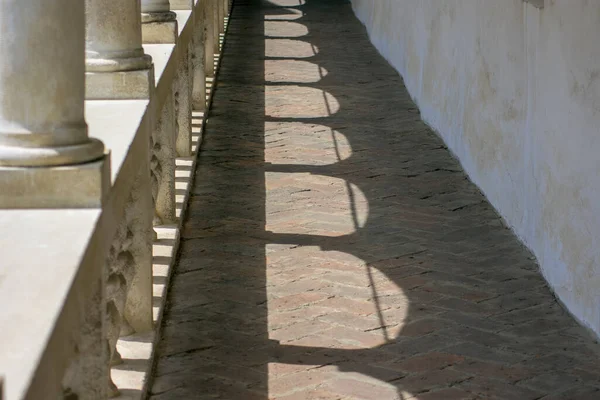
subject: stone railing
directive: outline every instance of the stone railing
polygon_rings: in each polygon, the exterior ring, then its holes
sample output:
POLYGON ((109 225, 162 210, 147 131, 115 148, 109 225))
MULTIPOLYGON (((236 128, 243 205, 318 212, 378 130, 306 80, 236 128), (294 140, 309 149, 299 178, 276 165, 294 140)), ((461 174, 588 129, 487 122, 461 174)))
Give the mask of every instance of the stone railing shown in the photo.
POLYGON ((230 0, 3 0, 0 4, 0 152, 0 225, 2 230, 0 272, 0 399, 101 399, 120 396, 131 400, 145 397, 168 278, 178 239, 178 232, 200 140, 230 6, 230 0))

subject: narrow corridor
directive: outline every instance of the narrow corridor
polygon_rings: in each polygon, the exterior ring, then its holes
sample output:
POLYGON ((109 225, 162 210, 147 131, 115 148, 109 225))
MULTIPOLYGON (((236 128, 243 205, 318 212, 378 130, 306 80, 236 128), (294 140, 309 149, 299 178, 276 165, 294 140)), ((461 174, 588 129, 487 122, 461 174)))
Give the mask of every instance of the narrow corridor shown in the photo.
POLYGON ((283 400, 344 399, 524 399, 600 399, 600 358, 597 345, 555 301, 533 259, 470 181, 439 138, 424 123, 396 71, 376 51, 346 0, 235 0, 224 56, 182 235, 180 258, 173 275, 150 398, 154 400, 179 399, 283 400))

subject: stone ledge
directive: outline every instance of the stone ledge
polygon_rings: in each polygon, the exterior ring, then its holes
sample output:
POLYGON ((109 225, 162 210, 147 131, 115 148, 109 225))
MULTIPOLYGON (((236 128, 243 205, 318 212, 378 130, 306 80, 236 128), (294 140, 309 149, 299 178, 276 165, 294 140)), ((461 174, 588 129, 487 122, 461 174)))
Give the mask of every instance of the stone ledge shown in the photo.
POLYGON ((178 25, 178 36, 184 41, 188 41, 192 31, 195 29, 195 25, 194 21, 192 17, 193 13, 191 10, 177 10, 172 12, 176 13, 176 18, 178 25))
POLYGON ((3 330, 2 343, 0 347, 0 374, 5 380, 5 399, 30 398, 56 398, 59 388, 54 387, 55 382, 50 377, 61 377, 71 356, 61 344, 79 321, 81 309, 80 300, 82 296, 89 295, 89 287, 94 279, 99 279, 101 275, 97 262, 99 254, 106 254, 109 245, 101 240, 112 232, 100 223, 101 209, 82 209, 78 210, 0 210, 0 223, 10 231, 0 238, 0 248, 4 249, 0 268, 0 300, 5 306, 0 314, 0 324, 3 330), (34 393, 45 393, 46 396, 36 397, 34 393), (34 380, 35 375, 48 378, 34 380))
POLYGON ((172 94, 172 86, 175 79, 178 68, 178 57, 175 56, 177 52, 175 44, 144 44, 143 46, 145 53, 151 56, 153 60, 155 73, 155 85, 156 89, 152 99, 152 108, 155 110, 154 115, 159 112, 167 98, 172 94))
POLYGON ((148 118, 148 100, 86 100, 85 105, 85 113, 90 135, 103 141, 106 147, 111 149, 111 180, 113 185, 121 175, 126 166, 134 162, 140 156, 137 152, 142 152, 145 158, 146 144, 146 140, 148 136, 146 123, 148 118))

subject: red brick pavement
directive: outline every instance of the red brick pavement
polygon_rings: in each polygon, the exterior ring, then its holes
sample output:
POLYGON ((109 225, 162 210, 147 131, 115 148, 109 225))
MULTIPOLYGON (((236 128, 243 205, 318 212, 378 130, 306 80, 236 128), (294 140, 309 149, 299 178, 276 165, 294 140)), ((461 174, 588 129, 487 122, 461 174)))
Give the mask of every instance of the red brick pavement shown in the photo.
POLYGON ((540 275, 534 259, 506 227, 435 134, 422 121, 399 76, 376 51, 345 0, 238 0, 235 4, 215 99, 199 161, 188 218, 184 225, 180 258, 173 278, 151 394, 151 400, 180 399, 423 399, 600 399, 600 360, 597 346, 558 305, 540 275))

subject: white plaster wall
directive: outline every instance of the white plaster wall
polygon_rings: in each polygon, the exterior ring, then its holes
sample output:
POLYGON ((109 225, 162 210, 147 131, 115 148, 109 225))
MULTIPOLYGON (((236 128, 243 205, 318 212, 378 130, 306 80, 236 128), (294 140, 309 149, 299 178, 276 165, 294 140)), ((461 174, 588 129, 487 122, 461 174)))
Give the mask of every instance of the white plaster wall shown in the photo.
POLYGON ((600 0, 546 0, 544 9, 539 9, 520 0, 352 0, 356 14, 365 25, 374 44, 402 75, 425 120, 437 131, 460 160, 467 172, 539 260, 543 273, 558 296, 581 322, 600 335, 600 46, 600 0))

